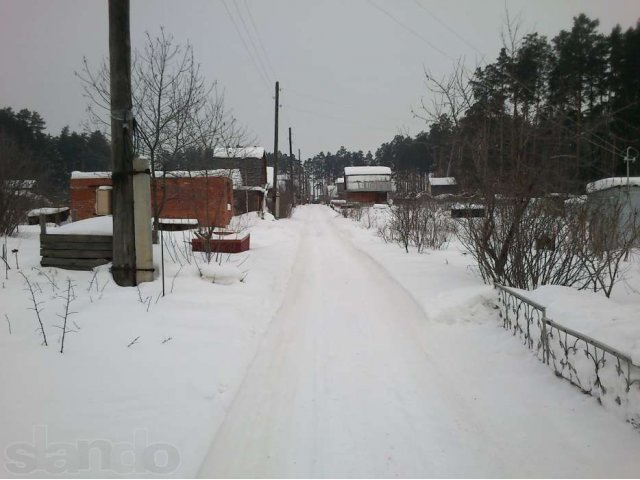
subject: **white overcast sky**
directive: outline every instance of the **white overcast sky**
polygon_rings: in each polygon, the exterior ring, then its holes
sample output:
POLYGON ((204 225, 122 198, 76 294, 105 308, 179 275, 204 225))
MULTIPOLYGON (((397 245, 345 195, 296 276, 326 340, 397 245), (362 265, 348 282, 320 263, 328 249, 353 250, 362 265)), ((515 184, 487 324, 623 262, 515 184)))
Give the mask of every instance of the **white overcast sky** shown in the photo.
MULTIPOLYGON (((470 68, 484 57, 491 62, 498 53, 506 4, 511 16, 520 16, 524 34, 533 30, 551 37, 572 25, 572 17, 582 12, 601 21, 601 30, 608 33, 617 22, 626 28, 636 24, 640 10, 639 0, 342 0, 131 0, 131 32, 133 48, 142 44, 144 31, 157 32, 161 25, 180 42, 190 41, 206 78, 218 81, 235 116, 252 130, 259 144, 273 150, 273 81, 281 81, 280 150, 286 150, 286 128, 293 127, 294 149, 301 148, 303 158, 344 146, 352 150, 373 150, 399 132, 414 134, 425 128, 423 121, 413 118, 411 111, 426 93, 422 76, 425 68, 439 76, 450 71, 454 59, 463 57, 470 68)), ((57 134, 66 124, 79 131, 87 105, 74 72, 80 69, 83 55, 95 63, 108 54, 107 0, 0 0, 0 106, 34 109, 43 115, 52 134, 57 134)))

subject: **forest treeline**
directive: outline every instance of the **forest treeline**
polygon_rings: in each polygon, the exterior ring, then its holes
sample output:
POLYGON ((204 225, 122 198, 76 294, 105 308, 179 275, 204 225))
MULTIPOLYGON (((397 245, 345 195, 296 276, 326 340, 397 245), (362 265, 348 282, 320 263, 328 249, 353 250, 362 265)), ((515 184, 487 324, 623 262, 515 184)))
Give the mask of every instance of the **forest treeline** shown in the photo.
POLYGON ((69 127, 64 127, 58 136, 47 134, 45 121, 38 112, 25 109, 15 112, 11 107, 0 109, 0 166, 15 173, 6 177, 37 180, 39 193, 54 201, 66 203, 66 194, 68 190, 70 173, 75 170, 95 171, 110 170, 110 144, 101 132, 81 133, 70 131, 69 127), (20 164, 20 169, 16 168, 16 164, 20 164))
MULTIPOLYGON (((608 35, 599 31, 599 22, 582 14, 574 18, 573 26, 550 39, 534 32, 518 38, 517 25, 509 24, 505 30, 504 45, 494 61, 469 72, 462 64, 454 65, 449 75, 438 79, 426 72, 425 81, 430 97, 413 113, 427 122, 428 129, 415 136, 398 135, 365 158, 365 164, 388 165, 398 174, 433 172, 438 175, 455 175, 467 189, 510 190, 516 183, 529 190, 581 192, 587 181, 627 173, 624 158, 627 147, 640 148, 640 23, 624 31, 617 25, 608 35)), ((363 157, 341 148, 336 154, 320 152, 306 163, 317 179, 330 182, 348 165, 357 165, 363 157)), ((631 165, 632 174, 640 172, 640 162, 631 165)))
MULTIPOLYGON (((438 78, 426 72, 426 99, 413 113, 425 120, 426 130, 415 135, 397 135, 373 152, 350 151, 343 147, 335 152, 321 152, 305 161, 306 170, 316 182, 331 183, 342 174, 345 165, 387 165, 399 176, 423 176, 430 172, 444 176, 456 176, 465 189, 509 190, 515 185, 540 193, 556 191, 581 192, 586 182, 599 178, 627 173, 624 157, 627 147, 640 148, 640 23, 624 31, 619 25, 608 33, 601 33, 598 21, 579 14, 571 27, 550 39, 536 33, 518 36, 516 26, 509 24, 505 30, 504 45, 494 61, 470 70, 461 63, 453 65, 449 75, 438 78)), ((47 134, 45 121, 37 112, 24 109, 17 112, 8 107, 0 109, 0 156, 22 159, 31 168, 21 168, 19 175, 38 179, 44 193, 53 199, 66 200, 70 172, 74 170, 109 170, 109 140, 99 131, 78 133, 66 127, 57 135, 47 134)), ((191 145, 166 164, 176 169, 199 165, 211 153, 205 148, 191 145)), ((640 175, 640 161, 630 165, 632 174, 640 175)), ((281 154, 283 167, 289 163, 287 154, 281 154)))

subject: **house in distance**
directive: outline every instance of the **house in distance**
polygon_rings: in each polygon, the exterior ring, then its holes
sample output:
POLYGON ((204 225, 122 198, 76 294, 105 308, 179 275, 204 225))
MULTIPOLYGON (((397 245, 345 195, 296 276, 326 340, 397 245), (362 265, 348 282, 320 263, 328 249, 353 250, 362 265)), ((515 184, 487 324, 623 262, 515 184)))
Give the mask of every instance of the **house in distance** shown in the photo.
POLYGON ((458 193, 458 186, 455 177, 429 177, 428 182, 428 193, 433 197, 440 195, 454 195, 458 193))
POLYGON ((393 191, 393 185, 391 177, 392 173, 390 167, 378 166, 357 166, 355 167, 345 167, 344 172, 344 193, 346 202, 361 203, 387 203, 389 193, 393 191))
POLYGON ((264 147, 225 147, 215 149, 212 157, 208 162, 207 167, 216 170, 238 171, 241 176, 233 181, 234 211, 238 214, 254 211, 259 211, 263 209, 267 188, 267 161, 264 147))

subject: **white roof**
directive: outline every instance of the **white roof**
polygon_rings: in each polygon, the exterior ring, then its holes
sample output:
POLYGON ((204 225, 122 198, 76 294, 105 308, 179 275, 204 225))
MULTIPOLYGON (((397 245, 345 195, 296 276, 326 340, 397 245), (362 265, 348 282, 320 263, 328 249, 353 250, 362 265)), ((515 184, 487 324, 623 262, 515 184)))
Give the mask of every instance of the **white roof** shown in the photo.
POLYGON ((213 156, 217 158, 262 158, 265 154, 265 148, 261 147, 257 147, 230 147, 216 148, 214 151, 213 156))
POLYGON ((456 185, 457 183, 454 177, 430 177, 429 180, 430 185, 441 186, 452 185, 456 185))
MULTIPOLYGON (((234 188, 242 186, 243 184, 241 173, 239 169, 214 169, 212 170, 175 171, 167 171, 165 176, 173 178, 211 177, 227 177, 232 180, 234 188)), ((113 172, 86 172, 74 171, 71 175, 71 179, 94 179, 111 178, 113 172)), ((160 171, 156 171, 156 177, 161 178, 164 174, 160 171)))
MULTIPOLYGON (((587 193, 590 193, 611 188, 623 186, 627 186, 627 177, 611 177, 603 179, 587 184, 586 189, 587 193)), ((628 185, 636 187, 640 186, 640 177, 630 177, 628 180, 628 185)))
POLYGON ((27 216, 30 217, 42 215, 49 215, 64 212, 70 209, 67 207, 46 207, 44 208, 39 208, 31 210, 27 213, 27 216))
POLYGON ((340 177, 336 179, 335 184, 340 184, 344 183, 344 177, 340 177))
POLYGON ((391 170, 389 167, 379 166, 359 166, 355 167, 345 167, 344 170, 345 175, 349 176, 352 175, 391 175, 391 170))
MULTIPOLYGON (((234 187, 239 187, 243 185, 241 173, 239 169, 215 169, 211 170, 178 171, 167 171, 167 177, 182 178, 209 177, 226 177, 231 179, 234 187)), ((157 177, 161 179, 162 173, 157 171, 157 177)))
POLYGON ((107 178, 111 178, 113 172, 91 172, 73 171, 71 174, 71 179, 88 179, 107 178))

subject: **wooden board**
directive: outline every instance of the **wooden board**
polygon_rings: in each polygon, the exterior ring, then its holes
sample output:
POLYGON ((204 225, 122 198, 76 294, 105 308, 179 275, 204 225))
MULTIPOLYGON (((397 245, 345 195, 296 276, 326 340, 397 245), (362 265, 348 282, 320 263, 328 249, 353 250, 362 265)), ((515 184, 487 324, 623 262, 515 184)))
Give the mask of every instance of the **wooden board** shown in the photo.
POLYGON ((62 242, 81 243, 85 242, 96 243, 112 243, 112 235, 100 235, 60 234, 40 234, 40 242, 62 242))
POLYGON ((94 259, 112 259, 112 249, 104 250, 92 250, 70 249, 72 250, 59 249, 41 248, 40 253, 41 257, 62 258, 94 259))
POLYGON ((55 267, 76 270, 91 270, 95 267, 109 263, 109 260, 103 259, 79 259, 59 258, 43 257, 41 261, 41 266, 50 267, 55 267))
POLYGON ((104 242, 97 243, 91 242, 59 242, 41 241, 40 245, 41 249, 66 250, 112 250, 112 243, 104 242))

